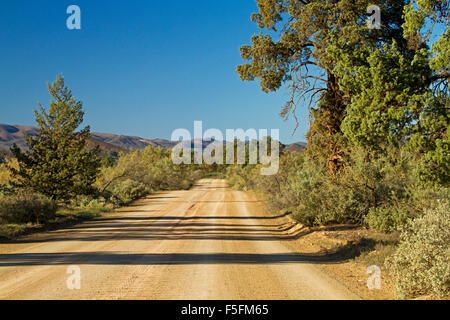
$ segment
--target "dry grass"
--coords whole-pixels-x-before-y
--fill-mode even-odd
[[[111,208],[85,208],[81,209],[65,207],[57,209],[56,217],[46,224],[28,223],[2,223],[0,220],[0,239],[4,239],[11,240],[21,236],[33,233],[56,229],[69,226],[80,222],[98,217],[105,213],[111,212]]]

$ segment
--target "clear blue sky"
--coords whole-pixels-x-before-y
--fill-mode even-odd
[[[277,115],[288,96],[286,88],[277,93],[266,94],[261,91],[257,82],[242,82],[235,71],[237,65],[243,62],[239,54],[239,47],[250,42],[251,36],[259,31],[249,16],[257,9],[255,0],[228,0],[224,1],[206,0],[141,1],[59,0],[1,0],[0,5],[0,123],[34,125],[33,111],[39,100],[46,108],[50,100],[45,83],[54,81],[57,74],[63,74],[75,97],[84,102],[85,123],[91,126],[92,131],[141,136],[145,138],[169,138],[175,128],[188,128],[192,133],[194,120],[202,120],[205,128],[235,128],[280,128],[280,140],[285,143],[304,141],[308,123],[306,110],[299,110],[300,127],[292,139],[291,134],[295,124],[294,120],[284,121]],[[81,7],[82,30],[71,30],[66,29],[66,9],[71,3]]]

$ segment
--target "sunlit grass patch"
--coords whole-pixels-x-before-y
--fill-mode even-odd
[[[82,221],[100,217],[101,215],[112,211],[112,208],[108,207],[86,208],[74,208],[63,206],[58,209],[54,218],[49,221],[45,224],[29,223],[7,223],[4,221],[0,221],[0,238],[7,239],[13,239],[17,237],[35,232],[55,229],[66,226],[78,223]]]

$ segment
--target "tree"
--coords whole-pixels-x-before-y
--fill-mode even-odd
[[[67,200],[76,195],[89,194],[95,191],[93,184],[99,171],[100,161],[98,154],[98,147],[89,150],[86,141],[90,136],[90,130],[88,126],[80,131],[74,132],[83,122],[84,112],[82,108],[82,102],[76,101],[71,92],[64,84],[64,78],[60,75],[52,85],[46,83],[53,100],[50,104],[48,112],[39,103],[39,110],[34,110],[38,129],[36,137],[25,135],[29,150],[24,152],[15,145],[10,149],[18,161],[18,168],[10,168],[13,176],[17,178],[16,187],[27,189],[46,195],[55,200]]]
[[[366,48],[378,48],[395,38],[401,50],[407,50],[407,41],[403,38],[402,27],[404,21],[402,13],[403,6],[409,1],[323,0],[257,0],[259,12],[252,15],[252,20],[261,28],[273,33],[282,30],[275,41],[270,34],[261,34],[252,36],[252,44],[241,47],[241,56],[250,62],[238,66],[237,70],[242,80],[252,81],[259,77],[262,90],[266,92],[276,91],[287,84],[292,94],[280,114],[285,118],[291,113],[295,118],[295,112],[299,103],[305,103],[310,110],[311,122],[308,134],[308,152],[314,158],[324,159],[330,173],[334,173],[342,166],[345,147],[342,137],[341,125],[346,115],[346,111],[350,98],[340,89],[336,66],[336,49],[352,53],[348,62],[357,65],[365,64],[364,56],[357,54]],[[382,28],[369,30],[366,24],[368,6],[376,4],[381,8]]]
[[[427,99],[423,101],[423,110],[420,117],[417,121],[416,130],[412,133],[407,145],[409,149],[414,150],[422,154],[417,166],[416,172],[420,179],[426,183],[450,186],[450,139],[449,135],[450,123],[450,96],[448,83],[450,76],[450,31],[449,27],[450,17],[450,2],[446,0],[417,0],[410,3],[404,10],[405,22],[403,26],[405,39],[416,49],[425,48],[429,56],[427,61],[430,71],[424,79],[424,84],[428,86],[429,94]],[[430,39],[432,34],[440,37],[432,44]]]
[[[407,40],[407,48],[398,45],[397,39],[387,43],[381,47],[360,49],[356,52],[343,50],[344,46],[340,43],[332,49],[337,62],[335,72],[339,79],[339,88],[345,95],[350,96],[345,118],[342,122],[341,129],[346,139],[353,145],[357,145],[380,153],[387,152],[392,145],[396,148],[405,147],[416,154],[418,163],[416,172],[422,181],[435,184],[450,185],[450,142],[448,134],[450,114],[448,85],[450,58],[449,52],[450,48],[448,24],[448,7],[448,1],[423,1],[412,1],[402,9],[406,20],[402,25],[404,39]],[[365,57],[366,63],[360,64],[352,63],[351,57],[356,55]],[[439,39],[431,46],[429,34],[439,35],[441,29]],[[432,31],[437,22],[445,25],[447,29],[441,27]]]

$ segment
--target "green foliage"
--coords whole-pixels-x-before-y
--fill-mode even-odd
[[[254,190],[266,198],[269,209],[290,211],[297,220],[304,224],[309,226],[339,223],[348,223],[366,225],[381,231],[390,232],[394,231],[408,220],[417,216],[425,209],[432,208],[435,201],[449,196],[448,188],[430,187],[423,186],[411,173],[415,165],[410,153],[391,149],[386,156],[380,156],[372,152],[367,152],[360,148],[354,148],[346,160],[347,166],[341,170],[335,176],[330,176],[322,165],[307,155],[288,152],[282,154],[280,160],[280,167],[278,173],[272,176],[260,176],[259,171],[259,165],[235,165],[227,170],[228,182],[232,187],[243,190]]]
[[[106,208],[108,203],[108,200],[102,196],[81,195],[71,199],[70,203],[70,207],[72,208],[89,209],[99,209]]]
[[[306,161],[304,166],[291,183],[301,197],[297,207],[293,210],[294,216],[305,225],[322,225],[338,223],[345,223],[362,224],[363,220],[369,209],[382,203],[389,194],[389,187],[384,179],[384,175],[379,170],[383,165],[382,161],[377,162],[367,162],[368,155],[359,150],[352,150],[352,158],[347,160],[353,164],[344,168],[336,175],[331,177],[318,165],[310,159]]]
[[[450,127],[450,116],[448,82],[449,75],[448,68],[450,64],[448,18],[448,1],[420,0],[402,4],[403,17],[402,28],[402,37],[393,37],[387,41],[376,46],[365,46],[351,47],[347,38],[337,38],[334,44],[329,47],[329,51],[336,63],[332,71],[338,79],[339,87],[344,96],[348,97],[345,117],[342,122],[341,128],[348,145],[353,146],[362,146],[367,149],[385,153],[390,146],[405,148],[412,152],[417,161],[414,172],[424,184],[446,186],[450,185],[449,165],[450,161],[448,128]],[[440,38],[431,45],[429,35],[433,33]],[[438,29],[433,27],[437,24],[445,24],[447,28]]]
[[[352,78],[343,77],[340,82],[342,90],[351,96],[351,102],[347,108],[347,114],[342,123],[342,131],[349,144],[361,146],[369,150],[374,150],[385,153],[390,146],[403,146],[408,150],[413,151],[415,157],[419,159],[415,171],[418,177],[425,183],[437,184],[446,186],[450,183],[449,166],[450,160],[448,130],[449,123],[448,93],[433,94],[428,82],[422,79],[433,77],[427,50],[421,49],[410,55],[401,52],[394,41],[390,47],[386,45],[383,49],[377,49],[369,53],[367,66],[351,67],[356,76]]]
[[[229,185],[233,188],[237,190],[245,190],[243,191],[251,190],[251,186],[253,185],[253,179],[252,181],[253,176],[252,171],[258,169],[254,166],[248,165],[236,165],[234,166],[230,166],[227,171],[227,180]]]
[[[394,206],[385,208],[379,207],[374,207],[370,208],[365,220],[369,227],[378,231],[388,233],[398,230],[402,226],[407,222],[408,218],[405,212]]]
[[[143,196],[148,193],[148,190],[144,184],[140,182],[129,179],[125,179],[115,184],[111,192],[113,196],[112,201],[120,205],[126,204],[130,202]]]
[[[353,67],[366,66],[367,57],[373,48],[379,48],[395,39],[404,52],[406,44],[402,31],[403,17],[403,7],[409,1],[285,1],[257,0],[259,11],[252,15],[252,21],[256,22],[259,28],[269,30],[270,34],[261,33],[253,36],[250,45],[241,46],[241,57],[248,62],[236,68],[242,80],[253,81],[259,78],[261,89],[266,92],[276,91],[286,84],[290,91],[290,97],[280,114],[286,118],[292,113],[295,118],[295,112],[302,102],[309,109],[312,122],[307,136],[308,142],[308,153],[315,159],[322,162],[330,174],[334,174],[344,166],[343,162],[346,150],[345,142],[342,136],[341,124],[347,114],[347,108],[351,102],[351,96],[340,87],[342,78],[346,77],[356,83]],[[368,30],[366,23],[368,5],[379,5],[384,25],[380,29]],[[271,35],[278,30],[282,30],[275,36]]]
[[[34,193],[20,192],[13,195],[0,197],[0,219],[7,223],[46,223],[55,217],[56,210],[57,208],[55,202],[43,195]]]
[[[449,167],[450,162],[448,129],[449,125],[448,67],[450,63],[448,28],[443,32],[433,29],[436,24],[444,24],[448,27],[448,1],[433,0],[368,2],[370,1],[322,1],[302,2],[258,0],[258,12],[252,15],[252,20],[257,23],[259,28],[269,30],[269,34],[261,33],[252,37],[250,45],[241,46],[241,57],[248,62],[236,67],[241,79],[249,81],[259,79],[262,90],[266,92],[275,91],[287,84],[292,94],[280,114],[285,117],[294,112],[301,101],[309,108],[311,124],[307,135],[308,143],[308,155],[328,169],[329,174],[333,175],[346,166],[346,154],[355,146],[361,146],[369,150],[384,152],[390,147],[404,146],[409,150],[414,150],[417,159],[415,173],[423,183],[448,186],[450,182]],[[369,5],[377,5],[381,8],[382,28],[370,30],[366,25],[366,10]],[[440,32],[438,40],[431,45],[429,35],[434,31]],[[280,30],[276,37],[272,35]]]
[[[13,184],[17,181],[12,176],[10,168],[14,168],[16,169],[18,168],[18,164],[17,159],[16,159],[9,156],[5,159],[4,163],[0,163],[0,195],[2,194],[6,194],[11,193],[14,191]]]
[[[262,194],[271,208],[291,212],[296,219],[307,226],[341,223],[350,223],[368,226],[383,232],[391,232],[399,230],[411,221],[419,231],[405,231],[403,243],[396,254],[396,270],[406,276],[399,280],[399,290],[408,295],[416,290],[429,291],[441,294],[448,289],[448,252],[440,249],[448,247],[448,206],[437,206],[438,202],[449,198],[450,174],[450,142],[448,132],[450,125],[450,100],[448,88],[450,57],[450,42],[448,1],[434,0],[398,1],[289,1],[257,0],[259,11],[251,16],[260,29],[267,29],[267,34],[260,33],[252,37],[251,44],[241,47],[241,55],[246,63],[236,67],[241,79],[248,81],[260,80],[261,89],[265,92],[277,91],[285,84],[290,91],[290,97],[280,114],[286,118],[302,103],[310,112],[310,126],[307,135],[308,145],[306,154],[294,156],[299,161],[293,161],[287,153],[281,155],[279,172],[275,176],[263,177],[258,174],[258,166],[244,165],[227,168],[228,182],[236,188],[255,191]],[[367,5],[377,5],[381,8],[382,28],[370,30],[365,24]],[[438,228],[437,212],[443,213],[439,219],[447,219],[445,232]],[[427,268],[431,269],[416,281],[411,278]],[[426,218],[420,218],[424,211],[437,213],[434,218],[428,213]],[[430,34],[438,38],[433,44],[430,40]]]
[[[447,0],[415,0],[404,6],[403,11],[404,22],[402,26],[404,33],[404,37],[409,40],[410,45],[420,46],[422,40],[428,40],[433,30],[433,27],[437,24],[445,24],[448,28],[449,18],[449,4]],[[445,67],[448,68],[448,63]],[[439,50],[434,52],[439,52]]]
[[[439,141],[437,144],[436,150],[426,153],[419,164],[417,171],[418,176],[425,182],[429,182],[435,184],[449,186],[450,184],[450,151],[449,153],[450,140],[446,139],[448,140],[444,142]]]
[[[383,49],[376,49],[369,54],[367,66],[354,67],[356,75],[352,81],[352,91],[348,90],[352,95],[351,103],[347,109],[347,115],[343,122],[342,127],[345,137],[354,144],[373,149],[384,148],[389,145],[399,145],[405,136],[411,133],[411,123],[418,120],[423,111],[422,107],[428,97],[428,92],[425,84],[421,80],[423,76],[429,74],[429,69],[426,59],[426,52],[422,51],[417,53],[414,62],[400,51],[395,41],[391,47],[385,45]],[[345,83],[340,86],[345,88]]]
[[[18,236],[22,234],[28,229],[30,229],[34,227],[35,226],[31,223],[25,224],[11,224],[1,223],[0,226],[0,238],[11,239],[13,239]]]
[[[303,1],[299,2],[287,1],[257,0],[258,12],[253,14],[251,18],[262,30],[276,31],[282,30],[276,40],[269,34],[259,34],[252,37],[252,44],[241,46],[241,55],[248,63],[238,66],[237,70],[242,80],[252,81],[259,77],[262,90],[267,92],[279,89],[284,82],[293,81],[299,94],[312,87],[308,85],[300,86],[305,81],[309,83],[315,80],[308,68],[319,68],[326,72],[332,71],[335,60],[330,56],[329,47],[339,38],[345,39],[355,47],[367,45],[373,45],[382,41],[383,35],[390,39],[401,35],[402,14],[401,10],[406,1],[371,2],[362,0],[333,2],[327,1]],[[382,15],[386,21],[390,21],[382,29],[369,32],[365,23],[367,7],[372,4],[378,4],[382,9]],[[325,82],[333,83],[332,75],[328,73],[328,77]],[[330,94],[335,90],[328,87]]]
[[[430,64],[431,69],[445,76],[446,69],[447,71],[449,67],[450,55],[450,29],[447,29],[440,39],[439,39],[432,45],[432,49],[435,54],[435,56],[431,59]]]
[[[450,204],[447,200],[436,204],[435,208],[426,211],[424,216],[416,219],[404,228],[401,235],[401,242],[393,256],[387,260],[387,265],[397,278],[397,291],[400,297],[404,298],[415,297],[420,295],[433,294],[439,297],[443,297],[448,296],[450,289],[450,249],[448,244],[450,243]]]
[[[145,149],[121,154],[118,160],[115,164],[103,167],[95,184],[102,194],[116,204],[125,204],[146,194],[154,191],[163,190],[188,189],[201,176],[201,172],[197,170],[191,165],[174,165],[171,159],[171,150],[163,150],[161,147],[155,148],[149,146]]]
[[[67,200],[79,194],[90,194],[94,192],[92,185],[96,178],[101,161],[97,158],[98,148],[88,150],[86,141],[90,135],[88,126],[78,132],[74,132],[82,122],[84,113],[82,109],[82,103],[75,100],[69,89],[64,86],[64,80],[62,76],[58,76],[57,80],[52,85],[48,85],[48,90],[54,99],[51,103],[48,114],[40,104],[39,111],[34,110],[39,131],[36,137],[26,136],[29,151],[23,152],[15,145],[11,150],[18,161],[18,169],[11,168],[12,175],[17,179],[16,186],[46,195],[55,200]]]

